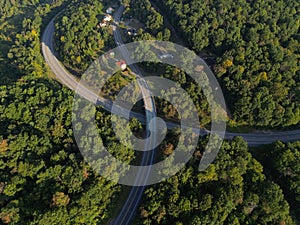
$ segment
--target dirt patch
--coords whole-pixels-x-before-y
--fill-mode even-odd
[[[139,21],[136,19],[131,19],[125,22],[127,26],[134,28],[137,30],[142,29],[144,29],[144,24],[143,24]]]

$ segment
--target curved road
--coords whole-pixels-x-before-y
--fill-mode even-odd
[[[52,19],[46,28],[42,37],[42,51],[46,62],[54,73],[57,79],[61,81],[61,83],[65,85],[72,90],[76,90],[79,82],[74,76],[70,74],[58,60],[55,56],[53,45],[54,23],[54,19]],[[300,140],[300,130],[294,130],[290,131],[282,131],[266,132],[244,133],[238,133],[226,132],[225,139],[231,139],[235,136],[241,136],[247,141],[250,146],[256,146],[264,144],[268,144],[279,140],[287,142],[292,141]],[[83,97],[94,102],[96,98],[97,103],[103,106],[107,110],[111,111],[112,103],[111,101],[102,97],[96,96],[95,93],[86,88],[84,92],[81,93]],[[142,122],[145,122],[146,120],[145,116],[139,113],[131,112],[130,115],[137,118]],[[198,133],[202,135],[209,133],[207,130],[202,129],[198,129]],[[167,122],[167,126],[170,128],[178,126],[178,124]],[[120,109],[120,110],[113,113],[123,116],[124,109]],[[119,43],[123,43],[121,39]]]
[[[80,81],[68,72],[55,56],[53,45],[54,25],[54,17],[47,26],[42,37],[42,52],[46,62],[60,82],[72,90],[76,90]],[[250,146],[256,146],[264,144],[268,144],[279,140],[288,142],[289,141],[293,141],[300,140],[300,130],[295,130],[291,131],[246,133],[236,133],[226,132],[225,139],[231,139],[236,136],[242,136],[247,141]],[[137,181],[139,186],[133,187],[122,209],[120,214],[113,223],[117,225],[129,224],[139,203],[144,190],[145,186],[141,185],[141,182],[146,182],[151,171],[143,171],[138,174]],[[97,95],[88,89],[83,87],[83,89],[80,93],[83,97],[102,106],[107,110],[113,113],[124,117],[128,112],[124,108],[116,107],[116,111],[112,111],[112,101]],[[146,117],[145,115],[133,112],[130,113],[131,117],[135,117],[148,125],[151,119],[155,118],[156,116],[155,106],[152,98],[144,98],[144,102],[146,111]],[[140,69],[135,65],[130,65],[131,69],[136,75],[143,96],[149,96],[149,90],[147,84],[142,78]],[[147,165],[152,163],[154,159],[155,151],[146,151],[143,155],[141,165]],[[122,46],[123,42],[119,29],[114,29],[114,37],[117,44]],[[120,19],[124,8],[122,5],[115,14],[115,19],[117,23]],[[125,61],[130,61],[130,57],[127,50],[124,46],[121,51]],[[209,131],[197,128],[198,133],[201,135],[208,134]],[[168,122],[167,125],[170,128],[178,126],[178,124]]]

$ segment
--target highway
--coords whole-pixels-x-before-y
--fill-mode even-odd
[[[42,37],[42,52],[46,62],[57,78],[62,84],[75,91],[79,83],[78,79],[69,73],[55,56],[55,52],[53,48],[54,24],[54,17],[47,26]],[[247,141],[250,146],[256,146],[264,144],[268,144],[280,140],[286,142],[300,140],[300,130],[295,130],[291,131],[258,132],[252,133],[236,133],[226,132],[225,139],[231,139],[236,136],[242,136]],[[113,224],[119,225],[130,224],[133,216],[139,203],[145,187],[143,186],[134,186],[131,191],[118,217],[114,220]],[[83,91],[79,94],[90,101],[102,106],[105,109],[120,116],[123,116],[127,114],[126,109],[116,107],[114,111],[112,111],[112,103],[109,99],[99,96],[87,88],[83,87]],[[147,124],[147,128],[151,120],[156,117],[156,112],[153,98],[145,97],[144,101],[146,112],[146,116],[140,113],[131,112],[130,116],[138,118],[142,122]],[[135,65],[131,65],[130,68],[135,73],[143,96],[149,96],[149,92],[147,84],[142,78],[140,69]],[[154,161],[155,150],[144,152],[142,159],[141,165],[147,165]],[[136,182],[146,182],[151,171],[142,171],[138,175]],[[119,29],[114,29],[114,37],[117,44],[122,46],[123,42]],[[125,7],[121,6],[115,13],[115,21],[118,22]],[[130,56],[126,48],[122,47],[122,54],[125,60],[130,62]],[[209,134],[209,131],[204,129],[196,128],[198,133],[202,135]],[[167,122],[167,127],[172,128],[179,125],[175,123]],[[151,139],[148,141],[156,141]]]

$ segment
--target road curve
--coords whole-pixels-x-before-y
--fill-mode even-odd
[[[79,82],[74,76],[69,73],[56,57],[54,52],[53,45],[54,19],[52,19],[46,28],[43,34],[42,39],[42,52],[46,62],[53,72],[58,80],[69,88],[75,91],[77,87]],[[270,131],[266,132],[244,133],[238,133],[226,132],[225,137],[227,139],[231,139],[236,136],[241,136],[247,141],[250,146],[256,146],[264,144],[268,144],[280,140],[286,142],[300,140],[300,130],[293,130],[289,131]],[[111,111],[112,102],[109,100],[102,97],[97,96],[92,92],[88,89],[84,89],[86,90],[80,94],[88,100],[95,101],[96,98],[97,104],[101,105],[107,110]],[[144,115],[135,112],[131,112],[130,115],[137,118],[142,122],[145,123],[146,119]],[[193,128],[200,134],[205,134],[209,133],[206,129]],[[167,122],[167,126],[170,128],[178,126],[179,125],[175,123]],[[125,110],[121,110],[113,112],[114,113],[123,116],[122,112]]]

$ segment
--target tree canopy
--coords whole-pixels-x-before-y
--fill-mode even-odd
[[[210,62],[223,87],[226,96],[227,104],[231,112],[233,120],[242,125],[249,125],[259,127],[291,126],[300,123],[299,60],[300,41],[299,36],[300,15],[299,10],[299,1],[295,0],[283,1],[268,0],[259,2],[242,0],[236,1],[208,1],[202,2],[195,0],[182,0],[176,1],[164,0],[156,2],[166,13],[174,26],[184,38],[189,46]]]
[[[62,61],[69,67],[80,70],[80,72],[88,68],[88,67],[106,48],[107,50],[111,47],[114,47],[114,43],[112,37],[112,31],[111,27],[100,27],[99,25],[105,15],[103,12],[103,5],[101,1],[84,0],[86,1],[81,1],[68,5],[67,10],[56,19],[55,28],[55,39],[56,49]]]
[[[248,150],[247,144],[240,138],[235,138],[233,141],[225,142],[220,151],[216,160],[203,172],[198,172],[198,159],[196,157],[180,172],[163,183],[150,187],[146,191],[139,213],[140,218],[136,220],[135,224],[193,224],[197,225],[202,224],[290,224],[295,224],[289,214],[289,205],[285,199],[282,191],[279,185],[267,179],[263,172],[263,168],[261,164],[252,157]]]

